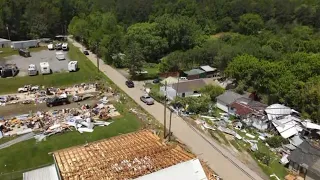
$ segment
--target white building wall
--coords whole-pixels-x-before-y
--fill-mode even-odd
[[[228,106],[224,103],[218,100],[217,101],[216,106],[223,111],[227,113],[228,113]]]
[[[8,41],[4,42],[0,42],[0,48],[10,47],[11,45],[11,41]]]

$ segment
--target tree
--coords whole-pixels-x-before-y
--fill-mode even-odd
[[[268,144],[269,145],[274,148],[282,147],[281,146],[282,144],[286,144],[289,143],[287,139],[282,138],[281,136],[272,136],[274,137],[267,138],[266,141]]]
[[[307,118],[311,118],[313,120],[318,123],[320,123],[320,98],[320,76],[316,76],[309,79],[306,83],[304,87],[301,91],[301,102],[299,105],[299,106],[303,113],[307,113],[308,114]]]
[[[157,29],[157,24],[155,23],[138,23],[129,27],[128,29],[125,37],[127,44],[129,44],[133,42],[139,43],[142,49],[142,53],[147,62],[158,62],[159,59],[164,55],[167,50],[168,46],[168,44],[167,40],[159,35],[160,33]]]
[[[144,61],[144,57],[141,52],[142,52],[142,50],[140,46],[140,44],[134,42],[129,44],[125,52],[126,56],[125,57],[127,66],[129,69],[130,75],[134,77],[140,74],[138,73],[142,71],[142,69]]]
[[[207,85],[201,89],[200,90],[201,93],[209,96],[211,100],[211,101],[215,102],[216,101],[216,97],[220,95],[224,92],[224,89],[222,87],[215,85]]]
[[[200,27],[193,18],[189,18],[185,16],[177,15],[172,16],[168,14],[158,17],[155,21],[157,24],[157,30],[159,30],[160,34],[160,36],[166,38],[168,42],[168,46],[171,51],[180,50],[186,50],[194,47],[200,44],[204,41],[204,38],[203,33]]]
[[[247,13],[249,14],[245,14],[241,16],[240,15],[240,20],[239,24],[240,32],[246,34],[250,35],[253,34],[257,34],[263,27],[264,23],[262,19],[259,14],[255,14]]]

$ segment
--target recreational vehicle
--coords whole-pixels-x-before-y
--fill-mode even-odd
[[[48,62],[40,62],[40,68],[41,74],[50,74],[51,72],[51,70]]]
[[[37,68],[35,64],[30,64],[28,67],[28,74],[29,76],[33,76],[38,74],[38,72]]]
[[[76,61],[70,61],[68,64],[68,68],[69,72],[72,72],[77,71],[78,67],[78,62]]]

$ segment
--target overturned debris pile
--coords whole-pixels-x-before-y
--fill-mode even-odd
[[[112,122],[105,122],[115,117],[120,116],[120,114],[112,104],[108,104],[106,96],[99,101],[99,103],[92,106],[86,104],[78,108],[56,110],[45,112],[40,112],[20,115],[14,117],[10,119],[4,119],[0,120],[2,127],[2,131],[5,136],[19,135],[29,133],[36,130],[42,132],[42,134],[35,137],[39,140],[45,139],[44,136],[50,136],[54,134],[63,132],[69,130],[73,127],[74,128],[81,133],[86,132],[93,132],[94,126],[107,126]]]

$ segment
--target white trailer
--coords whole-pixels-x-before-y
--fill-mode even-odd
[[[39,40],[28,40],[26,41],[15,41],[11,43],[11,48],[16,49],[21,49],[33,47],[38,47],[39,42],[37,41]]]
[[[68,68],[69,72],[72,72],[77,71],[78,67],[78,62],[76,61],[70,61],[68,64]]]
[[[28,74],[29,76],[33,76],[38,74],[38,72],[37,68],[35,64],[30,64],[28,67]]]
[[[56,58],[59,60],[65,60],[65,55],[62,51],[58,51],[57,53],[56,51]]]
[[[41,74],[50,74],[51,72],[50,66],[48,62],[40,62],[40,68]]]
[[[0,38],[0,48],[10,47],[11,44],[11,40]]]
[[[68,49],[68,43],[63,43],[62,46],[62,50],[64,51],[68,51],[69,47]]]
[[[54,50],[54,44],[50,43],[51,44],[48,44],[47,48],[48,46],[48,50]]]

